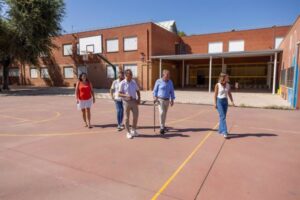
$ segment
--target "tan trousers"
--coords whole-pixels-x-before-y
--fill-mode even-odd
[[[158,99],[159,105],[158,104],[159,112],[160,118],[159,116],[160,122],[160,128],[163,129],[165,128],[165,124],[167,115],[168,108],[169,106],[169,102],[170,104],[169,100]]]
[[[133,115],[132,128],[134,131],[137,127],[138,117],[139,113],[137,101],[135,100],[131,100],[127,101],[124,101],[125,118],[125,127],[128,132],[130,132],[129,117],[130,119],[130,113],[131,111]]]

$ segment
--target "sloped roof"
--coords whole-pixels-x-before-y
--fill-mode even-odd
[[[177,33],[177,29],[175,20],[171,20],[167,21],[157,22],[156,24],[161,27],[171,32],[176,33]]]

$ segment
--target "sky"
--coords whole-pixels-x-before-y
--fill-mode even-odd
[[[150,21],[156,22],[168,20],[175,20],[178,29],[189,35],[227,31],[234,29],[238,30],[255,28],[268,27],[275,25],[287,25],[292,24],[300,13],[300,0],[184,0],[179,1],[177,0],[65,0],[66,4],[66,15],[62,25],[63,29],[67,32],[89,30]]]

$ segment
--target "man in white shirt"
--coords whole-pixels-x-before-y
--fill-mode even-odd
[[[127,69],[125,72],[125,78],[124,80],[120,82],[119,91],[119,96],[122,97],[124,103],[125,113],[125,127],[127,131],[127,139],[131,139],[139,134],[136,131],[139,111],[138,110],[138,106],[140,103],[140,93],[139,88],[137,84],[132,78],[133,75],[131,70]],[[132,130],[131,128],[131,131],[129,127],[129,122],[130,110],[133,114]]]
[[[123,128],[122,121],[123,123],[123,115],[124,111],[123,107],[123,103],[122,99],[119,95],[119,91],[120,83],[124,78],[124,76],[123,71],[119,71],[118,74],[118,79],[114,80],[111,86],[110,91],[111,98],[115,101],[116,108],[117,114],[117,121],[118,125],[117,127],[118,131],[121,131]]]

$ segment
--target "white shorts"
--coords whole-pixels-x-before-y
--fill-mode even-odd
[[[91,98],[87,100],[79,100],[79,104],[78,102],[77,107],[80,111],[82,109],[91,108],[91,107],[93,103],[93,99]]]

